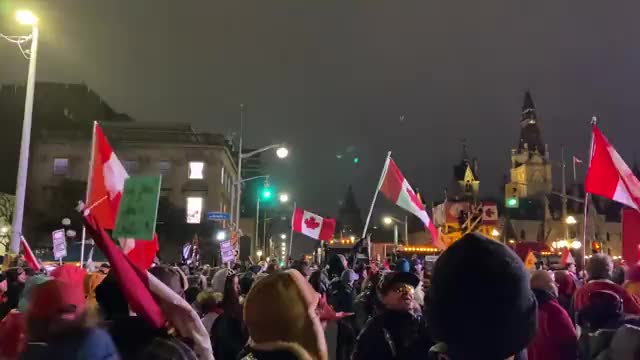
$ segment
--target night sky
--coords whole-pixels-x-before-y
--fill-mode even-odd
[[[462,139],[466,137],[471,155],[478,157],[482,194],[497,196],[510,164],[510,149],[517,144],[522,97],[529,88],[536,103],[544,139],[549,145],[553,158],[559,159],[560,144],[565,144],[568,156],[586,157],[591,115],[599,115],[603,130],[629,163],[633,162],[636,140],[640,132],[638,88],[640,81],[640,24],[637,20],[640,4],[637,0],[604,1],[600,0],[536,1],[491,0],[479,1],[268,1],[66,0],[30,1],[0,0],[0,32],[11,34],[28,33],[13,23],[12,12],[20,5],[34,9],[41,20],[41,43],[38,65],[38,81],[85,82],[119,112],[125,112],[140,122],[191,122],[197,129],[230,134],[237,130],[239,103],[246,104],[246,144],[257,147],[284,140],[292,146],[290,159],[272,164],[271,171],[275,183],[291,192],[302,207],[334,215],[349,183],[353,184],[361,208],[367,208],[387,151],[391,150],[399,166],[428,201],[442,199],[442,190],[451,183],[453,163],[460,161]],[[0,40],[0,83],[25,82],[28,64],[13,45]],[[360,164],[350,162],[354,153],[360,157]]]

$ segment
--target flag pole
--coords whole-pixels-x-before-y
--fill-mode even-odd
[[[586,252],[587,226],[588,206],[590,194],[585,191],[584,207],[583,216],[583,223],[582,256],[582,270],[584,271],[586,267]],[[590,145],[590,149],[588,159],[588,166],[590,167],[593,154],[594,143],[593,130],[592,128]],[[592,127],[597,124],[597,116],[592,116],[591,123]],[[574,158],[574,170],[575,168],[575,156]]]
[[[573,156],[573,182],[575,185],[577,177],[576,174],[576,158],[577,157]]]
[[[88,171],[87,182],[87,188],[85,198],[85,206],[89,207],[89,199],[91,187],[92,174],[94,158],[95,154],[95,137],[96,131],[97,121],[94,121],[92,129],[92,137],[90,153],[90,158]],[[83,223],[82,231],[81,244],[80,263],[80,267],[83,268],[84,266],[84,252],[86,237],[86,229]]]
[[[391,151],[389,151],[386,158],[381,175],[372,200],[368,214],[366,220],[362,235],[362,238],[365,238],[367,233],[368,227],[374,206],[380,189],[384,180],[388,168],[389,160],[390,162]],[[368,245],[369,259],[371,252],[370,246],[370,242]]]
[[[291,225],[290,236],[288,254],[289,258],[291,257],[292,249],[293,236],[294,234],[293,227],[293,223],[295,211],[297,207],[297,204],[294,200],[293,206],[293,210],[291,220]]]

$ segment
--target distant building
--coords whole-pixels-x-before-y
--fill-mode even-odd
[[[480,181],[478,177],[478,164],[477,159],[469,157],[466,144],[463,143],[462,156],[461,162],[455,165],[453,169],[454,193],[452,194],[452,198],[457,201],[464,201],[477,202],[478,200]]]
[[[189,125],[133,123],[128,124],[102,123],[102,127],[119,158],[130,175],[162,175],[162,182],[160,204],[175,210],[159,209],[159,229],[169,222],[174,225],[163,240],[160,230],[161,253],[165,259],[178,260],[180,246],[191,239],[196,231],[202,237],[212,237],[214,230],[228,224],[206,221],[206,214],[210,211],[231,212],[234,205],[235,188],[233,184],[237,176],[237,169],[231,153],[229,144],[221,134],[196,132]],[[90,158],[90,145],[91,135],[84,130],[64,130],[60,131],[46,130],[39,134],[40,138],[33,147],[28,180],[28,199],[32,215],[47,214],[52,207],[57,205],[52,202],[61,200],[58,194],[64,192],[63,187],[74,181],[86,184]],[[84,193],[81,198],[62,198],[67,202],[66,206],[72,209],[75,201],[84,199]],[[205,246],[214,241],[202,241],[200,246]],[[213,259],[202,259],[210,263]]]
[[[91,131],[91,121],[96,120],[115,122],[132,122],[131,118],[125,114],[116,112],[94,91],[85,84],[74,84],[47,82],[36,82],[35,87],[32,126],[32,135],[37,135],[43,130],[50,129],[62,129],[85,130],[88,135]],[[0,136],[0,149],[3,155],[3,170],[0,174],[0,192],[15,193],[18,160],[24,111],[25,85],[5,84],[0,87],[0,116],[3,126]],[[36,136],[32,136],[32,145],[36,145],[40,138]]]

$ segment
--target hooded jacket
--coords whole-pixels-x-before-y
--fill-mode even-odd
[[[575,359],[577,351],[577,336],[570,318],[566,312],[551,293],[543,290],[534,289],[533,291],[538,303],[538,330],[536,335],[527,348],[528,356],[528,360],[556,360]]]
[[[241,359],[277,359],[328,360],[327,347],[323,330],[316,311],[320,296],[297,270],[288,270],[270,275],[254,285],[247,296],[244,306],[245,321],[250,337],[248,344],[241,354]]]

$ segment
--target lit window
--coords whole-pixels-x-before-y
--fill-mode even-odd
[[[202,213],[203,197],[187,197],[186,222],[193,224],[197,224],[201,222]]]
[[[53,163],[53,174],[56,175],[61,175],[63,176],[68,174],[69,159],[65,158],[54,158]]]
[[[169,174],[171,167],[171,163],[168,161],[159,161],[158,163],[158,167],[159,171],[162,176],[166,176]]]
[[[221,184],[223,184],[224,186],[225,180],[225,169],[223,165],[221,168]]]
[[[204,179],[204,162],[189,162],[189,179]]]
[[[134,174],[137,172],[138,168],[138,162],[133,160],[127,161],[126,159],[124,162],[123,160],[123,165],[128,174]]]

